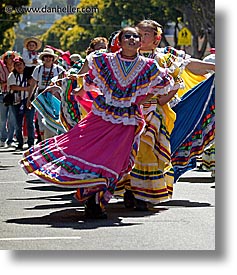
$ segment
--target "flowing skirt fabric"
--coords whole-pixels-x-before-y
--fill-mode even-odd
[[[101,192],[101,200],[105,205],[112,196],[116,183],[121,177],[132,169],[139,142],[139,138],[143,125],[137,126],[132,125],[114,124],[108,121],[105,121],[100,117],[91,112],[73,128],[65,133],[43,141],[24,153],[24,156],[20,163],[26,173],[33,173],[45,181],[57,184],[63,187],[79,188],[77,195],[78,199],[82,201],[94,193]]]
[[[202,154],[206,148],[210,146],[214,142],[215,134],[215,73],[211,77],[197,85],[183,96],[180,103],[173,108],[176,114],[176,119],[173,130],[171,134],[171,158],[175,177],[175,181],[187,171],[196,168],[196,158]]]

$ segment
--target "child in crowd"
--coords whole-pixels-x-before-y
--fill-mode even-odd
[[[86,51],[86,55],[90,54],[90,53],[95,51],[98,50],[104,50],[102,49],[106,50],[107,48],[108,42],[107,38],[103,37],[94,37],[96,38],[92,39],[89,45],[89,46]]]
[[[38,39],[34,37],[29,37],[24,40],[24,46],[22,54],[22,57],[24,61],[25,65],[25,72],[28,78],[30,78],[32,74],[35,67],[41,63],[41,62],[39,59],[38,52],[40,49],[42,45],[42,42]]]

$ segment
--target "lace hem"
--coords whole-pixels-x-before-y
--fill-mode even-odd
[[[96,115],[100,116],[103,120],[108,121],[114,124],[132,125],[136,125],[136,126],[140,124],[139,120],[140,121],[141,121],[144,119],[140,116],[134,115],[134,117],[125,117],[127,116],[121,117],[116,117],[116,115],[107,113],[105,112],[107,111],[103,110],[101,111],[97,109],[94,105],[92,105],[92,109],[91,111]]]

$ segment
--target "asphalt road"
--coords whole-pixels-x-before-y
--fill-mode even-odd
[[[174,187],[174,194],[172,200],[160,204],[145,212],[139,212],[125,208],[122,199],[113,198],[107,208],[108,220],[96,220],[84,221],[82,217],[83,213],[83,206],[72,201],[73,190],[59,188],[42,182],[35,177],[27,176],[17,164],[22,154],[10,149],[0,149],[0,200],[1,204],[0,237],[0,250],[136,250],[202,250],[215,251],[215,185],[210,173],[198,170],[187,172]]]

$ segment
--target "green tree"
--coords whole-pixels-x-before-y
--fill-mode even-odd
[[[76,14],[70,15],[65,16],[55,22],[41,37],[44,44],[48,44],[57,48],[59,48],[65,51],[68,50],[73,53],[79,53],[85,56],[85,51],[94,35],[93,21],[95,14],[102,8],[103,2],[102,0],[90,1],[84,1],[82,0],[78,6],[78,8],[84,8],[88,7],[88,12],[80,12]],[[89,11],[91,7],[94,7],[94,10]]]
[[[76,27],[76,19],[74,15],[68,15],[70,16],[65,16],[55,21],[55,23],[48,29],[46,33],[45,33],[41,36],[41,40],[45,43],[43,44],[48,44],[57,48],[61,48],[64,50],[66,46],[62,42],[62,38],[66,32],[73,28],[75,25]]]
[[[3,52],[13,48],[15,37],[14,28],[19,22],[20,21],[23,14],[24,14],[22,9],[18,10],[18,8],[20,8],[24,6],[29,6],[30,2],[30,0],[17,0],[19,1],[11,0],[2,0],[0,4],[0,51]]]
[[[88,42],[87,47],[88,45],[90,40],[91,39],[96,36],[96,28],[98,31],[102,28],[101,27],[97,21],[97,18],[103,13],[105,2],[104,0],[81,0],[78,6],[78,7],[81,11],[76,14],[76,20],[78,25],[84,27],[90,34],[90,38],[89,37]],[[82,12],[82,9],[85,9],[88,8],[88,12]],[[102,31],[100,36],[104,35],[104,31]],[[105,26],[104,24],[103,27]]]
[[[42,35],[41,38],[45,46],[47,44],[57,48],[59,48],[65,51],[70,49],[70,52],[79,53],[83,54],[85,50],[88,46],[88,41],[90,41],[90,35],[89,31],[82,27],[78,26],[75,15],[69,15],[63,17],[55,22],[47,32]]]
[[[64,16],[62,20],[56,21],[54,25],[50,28],[42,38],[49,44],[59,47],[79,52],[83,52],[87,47],[91,39],[97,36],[102,36],[109,37],[112,32],[120,29],[123,24],[135,25],[140,21],[144,19],[150,19],[158,21],[166,29],[169,22],[177,22],[177,28],[174,34],[174,42],[177,49],[177,31],[180,24],[178,24],[178,18],[182,18],[182,23],[189,28],[193,36],[193,56],[199,58],[203,57],[208,41],[211,47],[215,47],[215,4],[214,0],[207,1],[203,0],[149,0],[145,1],[129,0],[81,0],[78,6],[82,11],[82,8],[88,8],[88,12],[80,12],[74,15]],[[164,35],[161,46],[168,45]],[[203,44],[199,45],[200,38],[203,38]]]
[[[128,1],[124,0],[104,0],[104,7],[93,20],[95,24],[94,32],[95,36],[99,33],[106,36],[120,26],[123,21],[131,24],[135,24],[141,20],[146,19],[150,19],[158,21],[165,29],[169,21],[176,22],[179,17],[183,17],[183,24],[189,28],[193,36],[193,56],[200,58],[203,57],[208,41],[211,47],[215,47],[215,1],[213,0],[208,1],[204,0],[152,0],[142,1],[132,0]],[[203,38],[202,48],[199,44],[200,38]],[[168,44],[164,36],[163,43]],[[176,44],[175,47],[179,47]]]
[[[85,56],[85,50],[88,46],[88,42],[90,39],[90,33],[82,27],[77,25],[75,26],[66,32],[65,32],[60,41],[61,41],[62,49],[67,50],[67,49],[70,50],[70,53],[79,53],[83,56]]]

